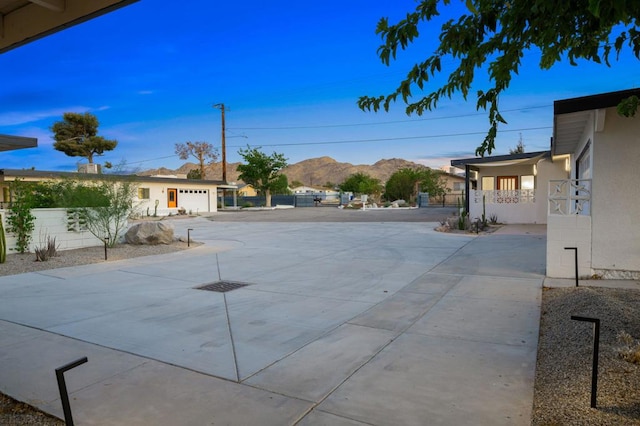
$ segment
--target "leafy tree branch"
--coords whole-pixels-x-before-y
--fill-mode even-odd
[[[499,95],[508,88],[513,76],[518,74],[524,54],[537,48],[541,54],[539,65],[541,69],[548,69],[562,60],[568,60],[571,65],[577,65],[579,59],[611,66],[611,59],[617,59],[623,50],[630,49],[634,56],[640,60],[640,2],[611,0],[574,0],[568,1],[540,0],[466,0],[466,10],[456,19],[449,19],[440,28],[439,44],[435,51],[423,61],[414,65],[394,91],[385,95],[359,97],[358,104],[362,110],[389,110],[391,104],[400,99],[406,106],[406,113],[419,115],[436,108],[441,100],[459,93],[466,99],[470,95],[476,72],[484,69],[488,74],[490,87],[475,92],[476,108],[488,111],[489,130],[481,145],[476,150],[476,154],[482,156],[493,151],[499,125],[507,123],[499,111]],[[451,6],[451,0],[419,0],[414,11],[395,24],[390,24],[388,18],[381,18],[375,31],[384,39],[377,53],[382,62],[387,65],[397,58],[398,50],[406,50],[419,36],[423,26],[438,17],[444,7]],[[458,65],[449,75],[447,82],[440,87],[428,88],[432,79],[442,72],[442,60],[452,58]],[[624,116],[632,116],[638,108],[638,98],[620,106],[619,111]],[[414,91],[424,91],[426,95],[414,99]]]

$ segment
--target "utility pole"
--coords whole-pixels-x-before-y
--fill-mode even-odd
[[[222,126],[221,135],[221,143],[222,165],[222,180],[227,184],[226,165],[226,138],[225,133],[226,135],[225,126],[225,106],[222,102],[221,104],[215,104],[213,107],[221,110],[221,128]]]

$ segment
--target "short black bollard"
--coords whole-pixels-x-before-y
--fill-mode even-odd
[[[600,319],[576,316],[571,316],[572,320],[588,322],[594,323],[594,341],[592,373],[591,401],[591,407],[596,409],[597,389],[598,367],[599,347]]]
[[[190,231],[194,230],[192,228],[188,228],[187,230],[188,236],[187,240],[188,246],[189,248],[190,246]]]
[[[578,287],[579,285],[578,265],[578,248],[576,247],[565,247],[565,250],[574,250],[575,254],[575,286]]]
[[[107,237],[105,237],[104,240],[104,259],[106,262],[107,258],[107,247],[109,242],[109,238]]]
[[[68,394],[64,377],[64,373],[67,371],[87,362],[88,362],[88,357],[84,357],[60,367],[55,370],[59,390],[64,414],[66,426],[73,426],[73,422],[69,400]]]

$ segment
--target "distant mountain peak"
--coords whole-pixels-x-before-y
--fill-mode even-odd
[[[390,176],[398,170],[405,168],[426,168],[426,166],[399,158],[381,159],[372,165],[344,163],[338,161],[328,156],[307,159],[293,164],[283,169],[283,173],[287,176],[289,183],[296,181],[308,186],[319,187],[329,183],[336,185],[341,183],[349,176],[356,173],[364,173],[378,179],[384,184]],[[147,176],[161,174],[187,174],[190,170],[199,168],[195,163],[187,162],[175,170],[163,168],[147,170],[137,174]],[[206,167],[206,178],[213,180],[222,180],[221,162]],[[239,182],[237,167],[240,163],[227,163],[227,182]]]

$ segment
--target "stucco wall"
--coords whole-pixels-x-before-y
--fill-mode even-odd
[[[637,169],[640,165],[640,117],[626,118],[618,116],[614,108],[609,108],[606,112],[604,131],[594,133],[592,201],[591,211],[593,227],[592,248],[592,267],[596,270],[640,271],[640,186]]]
[[[492,204],[487,202],[485,210],[487,219],[494,213],[500,223],[517,224],[530,223],[543,224],[547,223],[547,211],[548,207],[547,196],[548,180],[568,178],[568,173],[564,169],[564,163],[559,162],[553,163],[549,157],[537,161],[537,174],[535,178],[535,202]],[[520,176],[533,175],[533,165],[524,165],[506,166],[502,167],[494,166],[483,168],[478,172],[478,183],[485,176],[493,176],[497,180],[497,176]],[[480,218],[482,214],[482,195],[475,196],[475,191],[470,191],[470,219]]]
[[[48,236],[55,237],[59,250],[65,250],[102,245],[104,242],[87,231],[76,232],[67,230],[67,212],[65,208],[59,209],[33,209],[31,213],[35,216],[34,227],[29,251],[34,252],[35,247],[41,247],[46,246]],[[7,243],[7,253],[14,253],[16,245],[16,238],[7,231],[6,210],[0,210],[0,216],[2,217]]]
[[[546,275],[555,278],[575,278],[575,250],[566,250],[566,247],[578,247],[578,274],[582,279],[592,276],[591,261],[591,217],[584,215],[552,215],[548,217],[547,230],[547,251],[546,255],[547,263]]]
[[[184,208],[187,212],[191,211],[193,214],[200,213],[217,211],[217,187],[213,186],[194,185],[177,181],[175,183],[169,182],[158,183],[154,182],[142,182],[138,184],[139,188],[149,188],[149,199],[136,199],[138,212],[144,216],[154,214],[156,200],[158,200],[157,216],[165,216],[169,214],[177,214],[179,208]],[[177,197],[177,207],[173,208],[168,207],[167,188],[174,188],[178,190]]]

